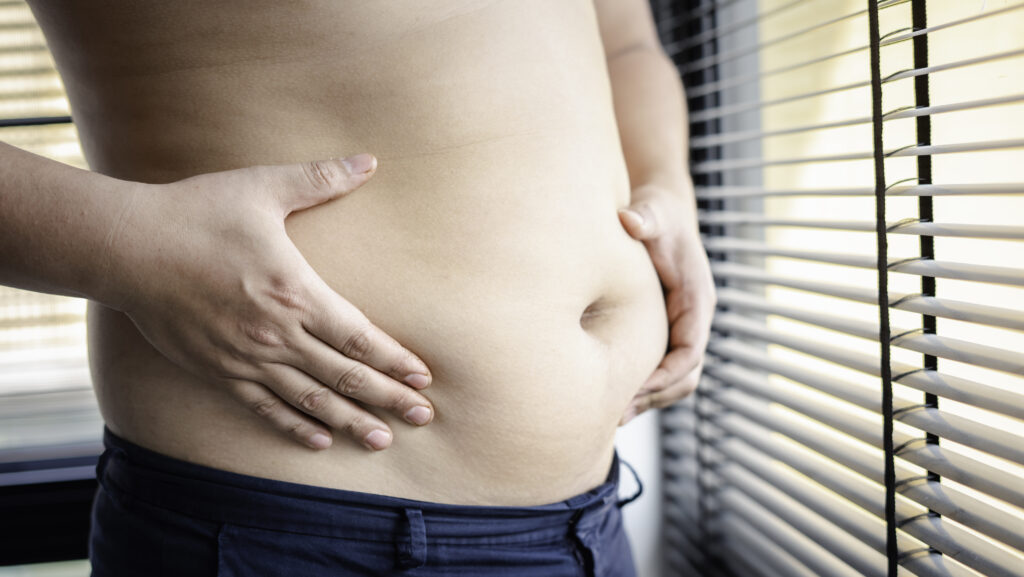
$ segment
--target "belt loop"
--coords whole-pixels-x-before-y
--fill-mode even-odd
[[[95,470],[96,478],[101,481],[103,480],[109,458],[110,458],[111,449],[105,449],[101,454],[98,459]]]
[[[623,459],[619,461],[628,468],[635,480],[637,485],[637,491],[631,496],[617,501],[617,507],[621,508],[639,498],[643,492],[643,484],[633,466]]]
[[[104,483],[106,476],[106,472],[109,466],[111,459],[118,459],[122,460],[126,457],[125,453],[121,448],[108,446],[99,456],[95,469],[96,480],[100,483]]]
[[[421,567],[426,564],[427,546],[425,525],[421,510],[409,508],[404,511],[409,530],[409,542],[403,540],[399,544],[399,566],[404,569],[411,569]]]

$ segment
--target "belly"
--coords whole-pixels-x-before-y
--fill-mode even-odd
[[[94,372],[106,418],[117,432],[136,442],[177,457],[228,470],[297,482],[442,502],[501,504],[537,504],[565,498],[598,485],[607,471],[615,429],[625,407],[665,352],[667,325],[660,286],[644,247],[623,232],[614,211],[622,203],[622,190],[606,177],[581,179],[577,171],[539,165],[543,178],[516,179],[502,166],[485,167],[485,157],[541,162],[553,158],[552,149],[522,145],[478,153],[474,170],[438,186],[412,168],[381,161],[377,180],[341,201],[289,217],[287,231],[313,267],[329,285],[430,366],[435,381],[426,394],[436,408],[435,422],[417,429],[384,412],[375,411],[396,433],[391,449],[375,455],[339,435],[331,450],[315,454],[281,437],[234,400],[193,380],[154,352],[121,315],[94,305],[90,320]],[[564,145],[556,158],[581,160],[580,147]],[[407,179],[417,182],[415,199],[398,182]]]
[[[102,171],[137,180],[168,180],[210,170],[269,162],[287,162],[361,151],[375,152],[381,162],[374,180],[346,198],[288,217],[287,230],[299,249],[328,284],[429,365],[435,380],[426,393],[437,410],[433,424],[416,429],[380,411],[396,433],[392,448],[372,455],[354,443],[338,442],[329,450],[314,453],[286,440],[221,392],[204,387],[154,352],[124,316],[94,304],[90,309],[91,355],[99,399],[108,424],[126,438],[172,456],[236,472],[324,486],[442,502],[513,505],[552,502],[600,484],[610,463],[613,434],[624,408],[665,352],[667,324],[660,285],[644,247],[623,232],[615,211],[629,203],[629,184],[618,140],[596,27],[571,27],[566,13],[563,45],[558,54],[531,52],[557,27],[554,13],[541,27],[514,11],[491,10],[451,19],[443,64],[423,55],[430,41],[378,51],[378,60],[395,62],[394,75],[378,74],[373,84],[390,98],[349,98],[341,108],[324,105],[323,95],[347,90],[329,81],[284,93],[258,89],[242,106],[290,128],[272,137],[238,116],[210,114],[214,127],[173,124],[174,114],[147,112],[138,89],[130,91],[146,130],[125,126],[125,132],[162,135],[134,146],[82,126],[91,162]],[[357,78],[370,73],[354,68],[322,70],[322,60],[311,59],[289,69],[308,78]],[[507,35],[470,56],[457,48],[490,27]],[[402,71],[431,63],[430,76],[401,84]],[[192,72],[190,107],[206,85],[203,72]],[[517,86],[493,87],[494,76],[517,79]],[[261,79],[259,72],[240,67],[233,77]],[[209,111],[218,107],[217,89],[207,87]],[[531,73],[520,68],[523,59],[538,63]],[[162,92],[158,102],[176,100]]]
[[[393,184],[384,179],[337,204],[294,217],[288,225],[292,238],[325,280],[430,366],[436,381],[427,394],[436,405],[437,419],[430,427],[415,430],[392,419],[398,445],[410,443],[409,457],[420,462],[409,471],[408,486],[420,484],[422,470],[437,462],[458,463],[456,478],[466,476],[466,486],[454,486],[448,479],[433,500],[475,495],[488,502],[538,490],[538,485],[570,495],[600,482],[607,470],[614,431],[625,406],[664,354],[667,328],[660,286],[644,247],[624,234],[615,213],[629,191],[606,167],[623,168],[613,139],[567,139],[560,134],[552,139],[525,139],[475,151],[466,166],[474,167],[433,186],[413,168],[401,172],[413,180]],[[603,167],[586,176],[578,167]],[[419,191],[415,201],[408,200],[409,189]],[[528,174],[517,173],[522,165],[533,167]],[[389,165],[382,162],[377,175],[384,175]]]

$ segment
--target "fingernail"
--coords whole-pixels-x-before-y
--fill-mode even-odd
[[[427,406],[415,406],[405,413],[405,419],[410,422],[417,425],[425,425],[430,422],[432,416],[432,412]]]
[[[391,439],[391,434],[383,429],[376,429],[371,432],[365,437],[364,442],[371,448],[375,450],[381,450],[385,449],[389,446]]]
[[[408,375],[404,378],[404,382],[414,388],[419,389],[426,388],[429,384],[429,380],[427,376],[419,373],[413,373]]]
[[[357,175],[367,173],[373,170],[376,160],[374,156],[366,153],[362,153],[342,160],[343,163],[351,175]]]
[[[645,223],[645,220],[641,214],[637,212],[630,209],[620,209],[618,212],[623,215],[632,222],[634,226],[639,227],[643,227]]]
[[[330,437],[322,433],[316,433],[309,438],[309,443],[313,448],[318,449],[324,449],[329,448],[332,442]]]

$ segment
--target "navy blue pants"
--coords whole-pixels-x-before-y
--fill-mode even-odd
[[[555,504],[527,507],[489,507],[440,504],[296,484],[236,474],[180,461],[139,447],[105,431],[106,449],[97,468],[100,487],[94,503],[90,551],[94,577],[265,577],[446,576],[635,577],[632,555],[622,525],[620,506],[617,493],[619,462],[617,455],[607,481],[595,489]]]

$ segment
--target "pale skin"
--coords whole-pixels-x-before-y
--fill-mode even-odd
[[[666,304],[670,327],[669,351],[657,369],[647,380],[623,416],[622,425],[650,408],[663,408],[691,394],[698,384],[716,300],[709,263],[700,241],[696,215],[693,185],[685,162],[688,146],[685,97],[674,65],[661,48],[650,18],[646,2],[616,2],[612,0],[597,0],[595,4],[607,57],[618,126],[632,190],[630,208],[619,212],[622,224],[632,237],[644,242],[666,293]]]
[[[322,282],[285,234],[284,219],[291,213],[341,198],[368,180],[374,173],[333,161],[215,173],[161,185],[134,183],[74,169],[0,145],[0,190],[5,208],[0,218],[0,283],[31,290],[85,297],[127,314],[152,345],[169,359],[215,386],[223,386],[277,429],[313,450],[331,445],[333,430],[350,435],[369,449],[381,450],[394,440],[391,428],[363,406],[382,407],[418,426],[432,421],[433,405],[418,391],[428,386],[432,376],[424,363],[370,322],[361,312]],[[646,247],[665,290],[671,349],[623,414],[622,423],[653,407],[663,407],[689,394],[696,385],[714,306],[713,284],[697,231],[692,188],[685,166],[685,103],[675,69],[660,50],[645,1],[596,2],[615,103],[615,112],[632,189],[630,210],[619,212],[623,228]],[[370,376],[358,384],[346,379],[358,367],[373,369],[357,373]]]
[[[392,440],[388,427],[353,401],[389,408],[416,425],[430,422],[431,403],[416,391],[429,385],[430,373],[423,362],[377,328],[344,299],[329,289],[306,263],[284,232],[284,219],[289,213],[345,196],[372,176],[376,161],[370,156],[313,162],[295,166],[262,167],[205,175],[167,185],[147,185],[117,180],[50,161],[1,144],[0,176],[5,209],[0,217],[0,283],[36,291],[87,298],[127,313],[159,351],[186,369],[228,390],[277,428],[315,450],[331,445],[331,427],[349,433],[372,449],[384,449]],[[372,382],[362,390],[340,395],[345,375],[358,363],[374,368]],[[268,327],[288,337],[288,348],[267,341]],[[331,389],[318,386],[311,377],[295,378],[309,374]],[[232,194],[245,194],[244,203]]]

